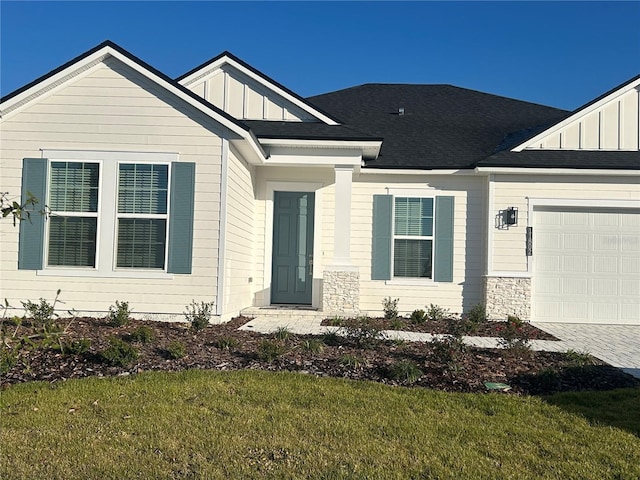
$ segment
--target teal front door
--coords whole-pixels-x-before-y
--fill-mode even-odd
[[[271,298],[271,304],[293,304],[310,305],[312,301],[313,265],[314,207],[314,192],[274,192],[273,240],[272,267]]]

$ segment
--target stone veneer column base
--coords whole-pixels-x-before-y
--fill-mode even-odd
[[[356,268],[348,269],[350,268],[330,267],[323,271],[322,298],[322,311],[327,314],[338,315],[357,315],[359,311],[359,272]]]
[[[484,278],[484,294],[485,306],[488,318],[492,320],[502,320],[506,319],[508,315],[514,315],[523,320],[529,321],[531,317],[531,278],[525,277],[488,276]]]

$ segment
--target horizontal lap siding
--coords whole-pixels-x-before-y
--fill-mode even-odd
[[[219,127],[200,113],[178,101],[140,75],[115,61],[110,60],[2,122],[0,129],[2,135],[0,165],[3,190],[20,195],[22,158],[41,157],[41,149],[126,151],[179,153],[179,161],[196,162],[195,220],[192,275],[174,275],[173,279],[92,278],[57,276],[37,276],[34,271],[17,271],[18,229],[6,220],[0,222],[0,265],[1,271],[0,296],[19,306],[21,301],[54,296],[57,289],[62,289],[61,299],[66,302],[63,308],[87,311],[104,311],[117,300],[129,301],[134,311],[181,314],[191,299],[211,301],[215,299],[217,287],[219,215],[222,141]]]
[[[485,236],[483,222],[485,215],[485,189],[482,179],[467,177],[424,176],[410,177],[391,175],[387,177],[369,176],[362,175],[353,186],[352,223],[352,234],[351,249],[353,262],[359,267],[361,283],[360,294],[360,309],[367,312],[382,313],[382,300],[388,296],[399,299],[400,312],[407,313],[432,303],[459,313],[482,301],[482,287],[481,282],[483,271]],[[452,283],[439,282],[429,285],[414,285],[402,284],[398,281],[387,282],[379,280],[371,280],[371,248],[373,195],[387,195],[386,187],[393,188],[419,189],[423,187],[430,187],[437,190],[436,195],[455,196],[454,235],[454,267]],[[423,190],[425,196],[434,195],[427,190]]]
[[[640,190],[640,180],[636,177],[617,177],[571,176],[530,176],[505,175],[494,177],[493,189],[494,195],[494,214],[511,206],[518,208],[518,226],[505,230],[493,229],[492,239],[493,259],[490,270],[501,272],[526,272],[527,268],[525,227],[531,224],[528,220],[528,198],[573,199],[598,200],[637,200]],[[493,217],[489,220],[493,225]]]
[[[255,270],[254,249],[256,244],[254,231],[255,219],[255,197],[253,184],[252,173],[248,166],[231,152],[229,158],[227,192],[227,214],[225,248],[225,254],[224,297],[223,302],[225,314],[236,315],[242,309],[252,305]]]

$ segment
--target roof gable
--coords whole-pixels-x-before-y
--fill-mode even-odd
[[[525,150],[575,150],[598,151],[636,151],[640,149],[640,74],[575,110],[555,124],[532,136],[512,149],[515,153]]]
[[[308,121],[321,122],[330,125],[338,125],[339,121],[316,107],[301,97],[228,52],[224,52],[178,78],[178,82],[238,119],[278,121],[304,122]]]
[[[89,72],[111,58],[122,63],[140,74],[157,87],[165,91],[200,111],[213,120],[225,127],[237,137],[245,140],[242,150],[251,160],[259,161],[266,156],[248,127],[230,115],[211,104],[162,73],[131,54],[116,44],[110,41],[105,41],[92,49],[80,55],[54,70],[0,99],[0,122],[24,108],[28,105],[64,87],[66,83]]]

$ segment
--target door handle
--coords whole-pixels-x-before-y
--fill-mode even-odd
[[[313,271],[313,257],[311,256],[309,257],[308,266],[309,266],[308,271],[308,275],[312,275]]]

